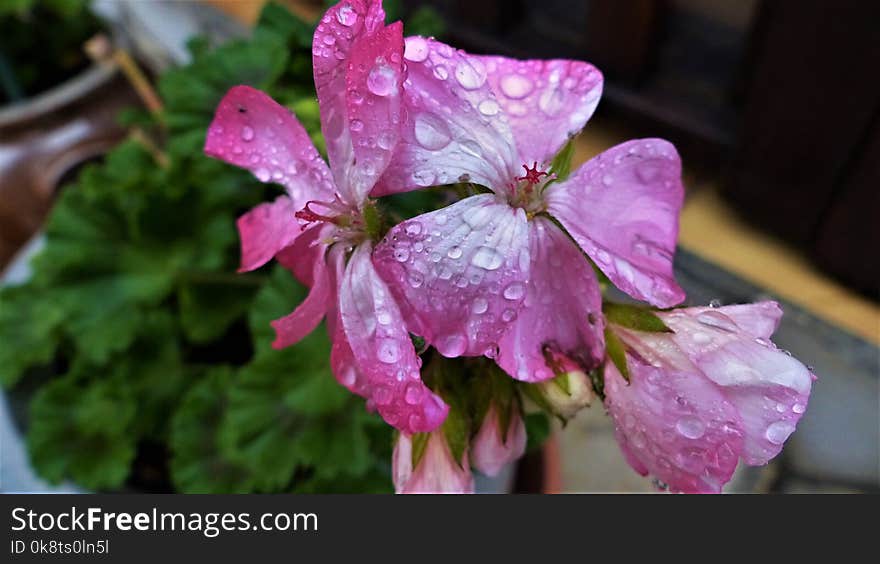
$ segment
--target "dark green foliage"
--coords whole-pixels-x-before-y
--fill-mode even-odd
[[[0,105],[24,100],[61,84],[86,68],[89,61],[82,48],[85,41],[101,30],[101,23],[89,12],[87,0],[1,0],[0,5]]]

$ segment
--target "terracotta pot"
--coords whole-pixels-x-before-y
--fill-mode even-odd
[[[26,101],[0,108],[0,271],[23,243],[33,236],[42,224],[57,188],[82,164],[103,154],[124,137],[125,131],[115,120],[120,109],[137,104],[137,98],[114,68],[94,65],[69,81]]]

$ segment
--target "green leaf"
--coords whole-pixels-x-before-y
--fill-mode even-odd
[[[28,449],[32,463],[39,474],[53,484],[69,476],[79,484],[90,489],[110,489],[119,487],[128,476],[130,464],[135,455],[135,436],[132,431],[137,410],[135,400],[111,380],[86,382],[76,373],[46,384],[32,400],[27,438]]]
[[[411,439],[412,443],[411,448],[411,458],[412,468],[415,469],[421,461],[425,453],[430,436],[430,433],[414,433]]]
[[[549,417],[545,413],[537,412],[524,415],[524,422],[526,427],[527,443],[526,452],[533,452],[541,448],[551,433],[551,426]]]
[[[571,170],[571,164],[575,149],[575,138],[571,137],[556,156],[552,160],[550,168],[550,172],[556,175],[556,181],[562,181],[568,178]]]
[[[630,376],[627,364],[625,352],[625,346],[616,334],[607,326],[605,330],[606,353],[626,381],[630,383]]]
[[[224,334],[231,324],[245,315],[259,288],[258,283],[246,283],[250,279],[243,277],[226,280],[224,276],[213,280],[206,278],[201,281],[181,284],[178,289],[178,302],[181,326],[187,338],[194,343],[205,343],[215,340]],[[229,274],[230,278],[236,274]]]
[[[298,48],[310,51],[314,32],[314,25],[306,22],[283,6],[273,1],[266,3],[261,12],[255,27],[255,34],[273,35],[291,48]]]
[[[593,389],[596,394],[604,404],[605,396],[606,398],[604,388],[605,388],[604,375],[604,363],[602,366],[589,372],[589,375]]]
[[[446,419],[441,427],[442,433],[448,444],[452,455],[456,462],[461,466],[463,462],[463,457],[469,445],[470,433],[470,423],[467,413],[453,405],[451,405]]]
[[[29,367],[50,362],[53,357],[60,337],[58,327],[63,318],[63,312],[49,301],[44,299],[42,294],[27,286],[0,288],[0,384],[6,387],[12,387]]]
[[[672,330],[650,309],[644,306],[625,304],[619,304],[611,302],[606,302],[602,304],[602,312],[608,322],[637,331],[644,331],[654,333],[672,333]]]
[[[183,398],[172,418],[169,441],[171,453],[170,467],[172,480],[179,491],[186,493],[246,493],[250,491],[247,469],[240,464],[233,463],[224,458],[218,444],[217,433],[225,412],[226,391],[233,376],[232,370],[227,367],[216,367],[211,369],[201,381],[190,389]]]
[[[197,129],[206,131],[219,101],[230,88],[239,84],[247,84],[262,90],[268,89],[282,74],[288,61],[288,50],[285,43],[275,33],[256,34],[251,40],[234,40],[207,54],[185,67],[169,70],[159,80],[158,88],[165,105],[165,121],[172,132]]]

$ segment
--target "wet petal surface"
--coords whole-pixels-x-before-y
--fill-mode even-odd
[[[422,383],[420,376],[421,360],[416,354],[399,309],[389,289],[373,267],[370,243],[364,243],[356,248],[345,270],[340,287],[339,306],[343,328],[357,365],[367,380],[370,398],[386,422],[404,432],[410,433],[431,431],[444,422],[449,407]]]
[[[598,283],[592,269],[573,242],[548,219],[539,217],[529,223],[531,261],[530,280],[525,287],[525,302],[516,319],[507,330],[499,343],[498,364],[513,377],[523,381],[534,382],[545,380],[554,376],[554,370],[548,365],[546,356],[551,350],[576,360],[584,371],[588,371],[600,362],[604,353],[603,322],[601,311],[601,295]]]
[[[508,122],[488,84],[485,68],[479,60],[440,42],[420,37],[407,37],[405,56],[408,72],[404,87],[405,120],[401,132],[401,139],[389,168],[372,194],[384,195],[440,184],[470,181],[498,190],[510,183],[518,167],[513,137]]]
[[[374,257],[376,267],[397,297],[411,331],[422,336],[442,354],[448,357],[496,354],[498,341],[509,324],[515,320],[525,296],[525,285],[528,280],[530,264],[527,221],[523,211],[498,202],[494,195],[484,194],[462,200],[446,208],[405,221],[392,229],[377,248]]]
[[[522,162],[550,162],[570,137],[580,132],[593,113],[601,97],[603,82],[602,74],[593,66],[585,62],[569,60],[519,60],[494,56],[477,57],[485,67],[490,85],[501,108],[506,114],[514,135],[519,156]]]
[[[328,167],[318,153],[306,131],[290,110],[278,104],[264,93],[248,86],[236,86],[229,90],[220,103],[208,131],[204,151],[210,156],[251,171],[259,181],[276,183],[285,187],[296,211],[302,208],[308,200],[332,199],[334,188]]]
[[[678,217],[683,201],[680,159],[674,147],[668,142],[658,139],[645,139],[623,143],[590,160],[564,182],[550,185],[545,195],[550,214],[559,220],[580,246],[617,287],[631,296],[659,307],[670,307],[683,301],[685,294],[673,277],[673,261],[678,231]]]

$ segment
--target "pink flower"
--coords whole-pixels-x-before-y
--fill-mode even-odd
[[[602,76],[593,66],[573,60],[520,61],[499,57],[472,56],[431,39],[406,38],[405,120],[397,149],[375,192],[382,194],[453,182],[471,182],[491,188],[491,193],[473,196],[440,210],[419,216],[394,227],[374,252],[374,263],[398,300],[409,326],[447,357],[487,355],[513,377],[533,383],[555,376],[547,356],[566,357],[588,371],[601,363],[604,347],[600,289],[585,252],[618,287],[635,297],[664,308],[681,302],[685,295],[673,279],[672,262],[683,195],[679,158],[673,146],[656,138],[620,144],[590,161],[561,182],[546,173],[554,154],[583,127],[597,105],[602,87]]]
[[[238,222],[242,243],[242,270],[254,270],[275,256],[312,290],[295,312],[273,322],[277,337],[272,346],[282,347],[297,343],[326,317],[333,342],[332,367],[341,384],[368,398],[387,422],[405,432],[424,432],[436,428],[444,419],[449,408],[420,381],[420,364],[397,304],[371,263],[372,236],[377,217],[367,196],[389,162],[399,136],[401,109],[400,85],[404,77],[402,25],[398,22],[386,27],[380,0],[349,0],[329,9],[318,25],[313,44],[315,81],[329,160],[329,169],[292,113],[261,92],[243,85],[231,89],[220,103],[204,144],[206,154],[251,170],[260,181],[283,184],[286,194],[247,213]]]
[[[467,450],[464,452],[462,460],[458,461],[453,457],[442,431],[438,430],[418,439],[426,442],[420,455],[413,470],[413,436],[403,433],[399,435],[392,457],[392,474],[396,492],[401,494],[416,493],[474,493],[474,483],[468,460]]]
[[[783,312],[774,301],[715,308],[687,308],[655,313],[675,333],[645,333],[613,325],[612,329],[627,349],[626,360],[631,381],[628,385],[612,361],[605,365],[606,406],[615,423],[617,439],[629,464],[642,475],[650,474],[669,485],[671,490],[685,492],[718,492],[730,478],[740,458],[748,465],[763,465],[778,454],[806,409],[813,377],[808,368],[769,342]]]
[[[486,414],[479,430],[471,446],[472,466],[482,473],[488,476],[496,476],[504,466],[518,459],[524,454],[526,446],[526,430],[524,422],[517,408],[512,409],[506,427],[501,421],[496,407],[493,403]]]

